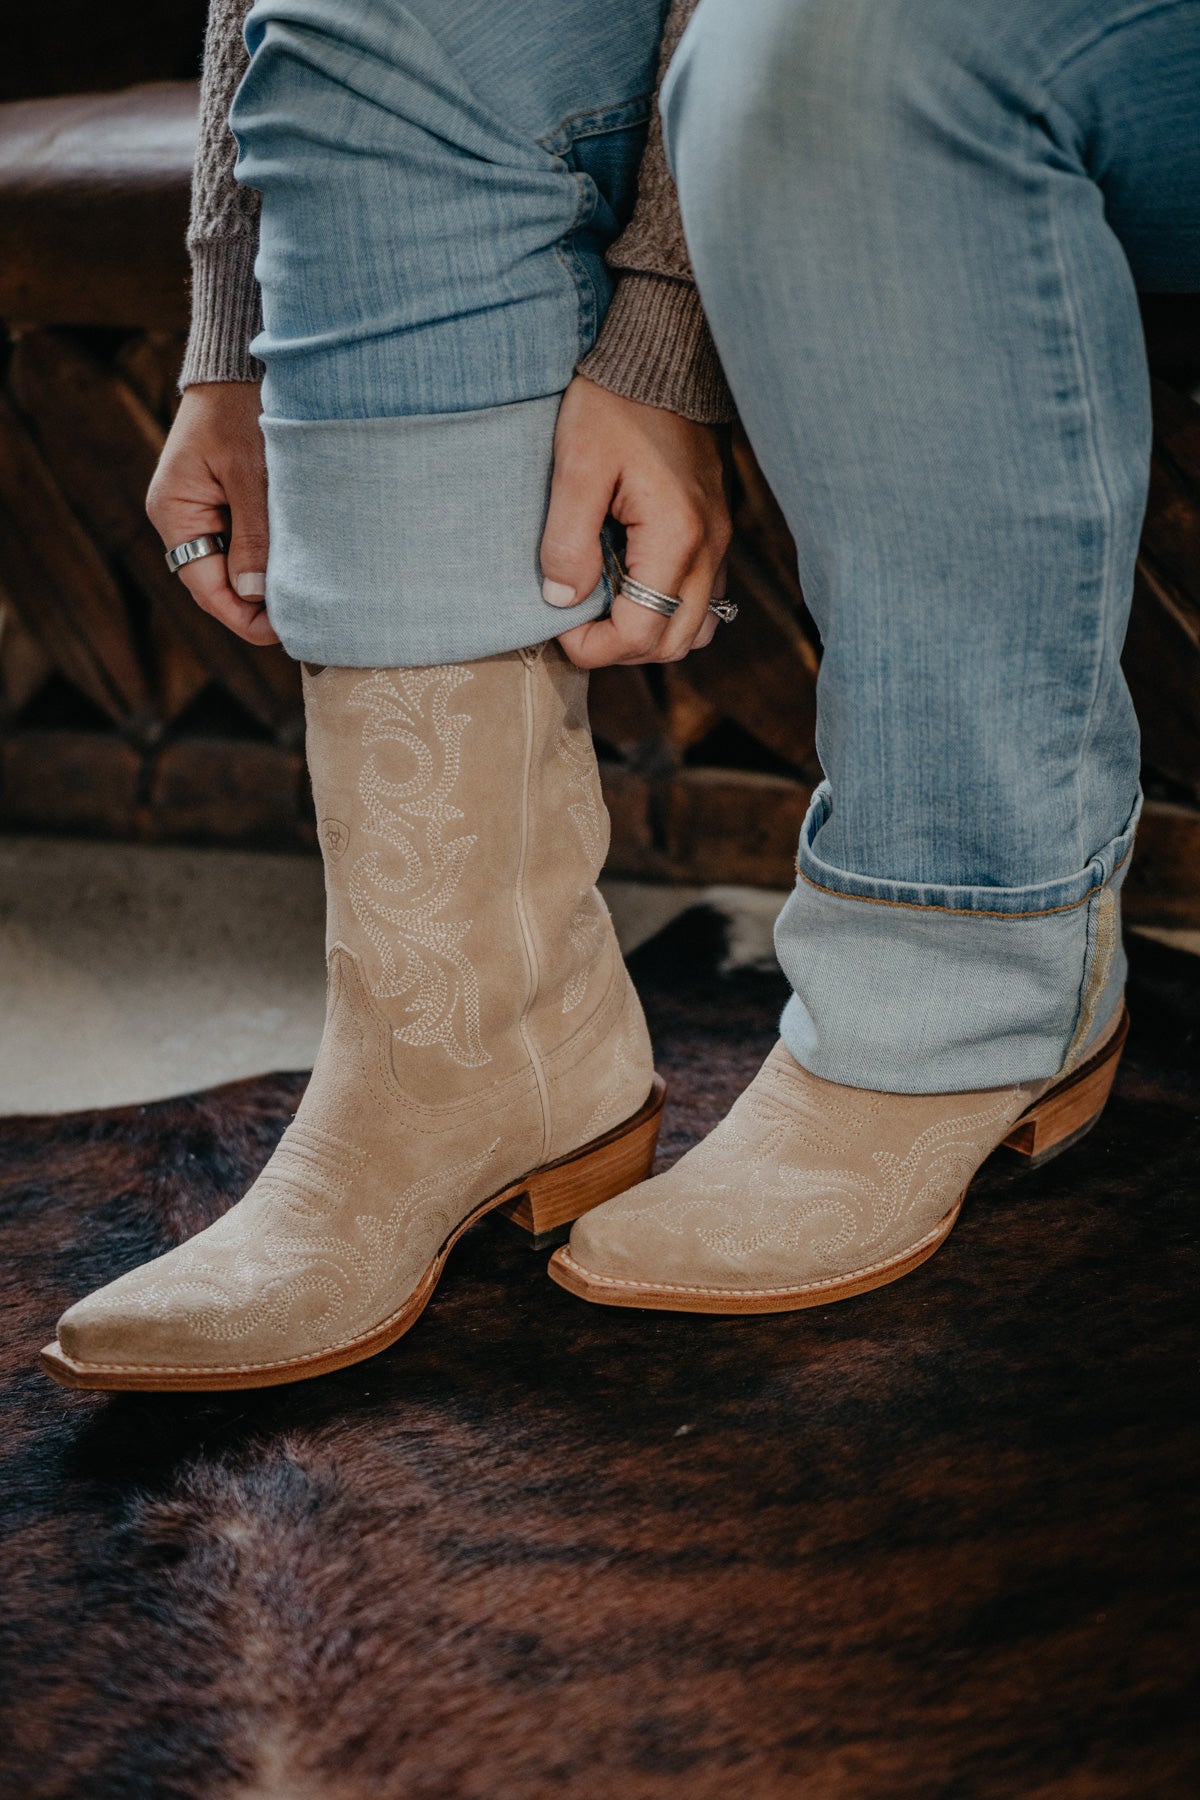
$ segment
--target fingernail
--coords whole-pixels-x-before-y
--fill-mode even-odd
[[[574,588],[561,582],[548,579],[543,579],[542,588],[542,597],[548,604],[558,607],[569,606],[575,602],[576,596]]]
[[[265,572],[244,572],[235,578],[234,586],[237,593],[244,598],[265,596],[266,580]]]

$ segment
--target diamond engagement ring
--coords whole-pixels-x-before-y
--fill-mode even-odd
[[[227,540],[223,533],[201,535],[180,544],[165,552],[165,559],[168,569],[175,574],[186,564],[210,555],[224,553],[227,549]]]
[[[732,623],[738,615],[738,607],[737,603],[724,599],[713,599],[709,604],[709,609],[721,622]]]

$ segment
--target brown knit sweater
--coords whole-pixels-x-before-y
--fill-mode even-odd
[[[578,366],[591,379],[615,392],[701,422],[714,423],[733,417],[733,408],[693,281],[676,198],[663,147],[661,124],[656,107],[639,173],[638,199],[631,222],[609,251],[608,261],[618,276],[616,292],[595,346]],[[260,297],[253,271],[257,246],[259,195],[234,181],[236,144],[228,123],[231,101],[247,62],[242,26],[252,0],[210,0],[201,86],[200,138],[194,173],[188,243],[192,266],[192,321],[179,387],[203,382],[258,379],[262,368],[246,348],[261,322]],[[698,0],[673,0],[665,27],[659,71],[661,79]]]

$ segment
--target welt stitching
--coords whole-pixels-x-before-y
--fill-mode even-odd
[[[901,1262],[929,1243],[945,1235],[956,1219],[962,1203],[962,1198],[934,1229],[914,1244],[886,1259],[839,1276],[829,1277],[813,1282],[780,1287],[727,1288],[641,1281],[597,1274],[574,1260],[566,1246],[559,1253],[562,1260],[592,1282],[619,1288],[722,1297],[741,1298],[766,1295],[771,1296],[805,1293],[843,1285]]]
[[[420,1281],[413,1293],[389,1318],[348,1340],[308,1356],[275,1361],[229,1365],[133,1365],[81,1362],[76,1365],[98,1373],[185,1374],[196,1376],[266,1371],[304,1365],[354,1347],[373,1338],[396,1322],[423,1293]],[[595,1274],[574,1262],[564,1247],[561,1256],[590,1280],[614,1286],[662,1291],[739,1297],[748,1294],[787,1294],[810,1291],[837,1285],[877,1271],[903,1260],[948,1229],[945,1218],[933,1231],[903,1252],[845,1276],[826,1278],[818,1282],[784,1288],[724,1289],[630,1281]],[[947,1217],[952,1226],[962,1199]],[[426,1279],[439,1260],[436,1256],[426,1272]]]
[[[640,123],[649,118],[655,93],[651,90],[628,101],[611,103],[604,106],[582,109],[565,117],[554,129],[535,140],[539,147],[554,155],[561,153],[552,149],[552,145],[562,141],[568,148],[582,136],[604,135]],[[592,123],[592,130],[583,129],[588,123]]]
[[[582,174],[571,171],[571,177],[575,183],[577,195],[575,215],[566,233],[555,245],[555,252],[563,266],[574,291],[576,302],[577,360],[581,360],[587,349],[585,326],[585,301],[582,282],[586,278],[591,292],[591,313],[596,311],[596,296],[590,280],[583,269],[573,266],[573,259],[577,260],[577,253],[567,248],[567,240],[577,232],[585,217],[588,198],[587,185]]]
[[[1056,288],[1068,324],[1065,341],[1059,336],[1056,358],[1064,372],[1068,371],[1083,418],[1084,459],[1099,502],[1098,542],[1094,570],[1081,584],[1079,600],[1087,606],[1089,623],[1099,624],[1103,621],[1111,583],[1114,550],[1119,524],[1119,512],[1099,436],[1094,382],[1090,381],[1088,350],[1080,324],[1078,295],[1061,242],[1058,213],[1044,169],[1040,170],[1039,192],[1047,244],[1053,265]],[[1082,852],[1082,776],[1096,724],[1096,714],[1105,664],[1105,644],[1102,630],[1091,631],[1092,651],[1091,689],[1083,713],[1074,770],[1078,849]]]
[[[1105,21],[1104,25],[1088,33],[1060,55],[1059,60],[1041,77],[1041,84],[1047,87],[1056,80],[1076,61],[1105,40],[1132,26],[1143,22],[1159,13],[1171,11],[1190,3],[1190,0],[1161,0],[1157,5],[1151,0],[1142,0],[1141,4],[1132,5],[1119,19]]]

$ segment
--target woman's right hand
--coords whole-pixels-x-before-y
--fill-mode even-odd
[[[213,554],[185,565],[178,575],[198,605],[251,644],[264,645],[279,642],[267,618],[264,600],[268,545],[267,480],[263,439],[259,423],[261,404],[259,383],[215,381],[186,388],[147,495],[146,511],[167,549],[204,534],[225,533],[229,543],[228,555]]]

